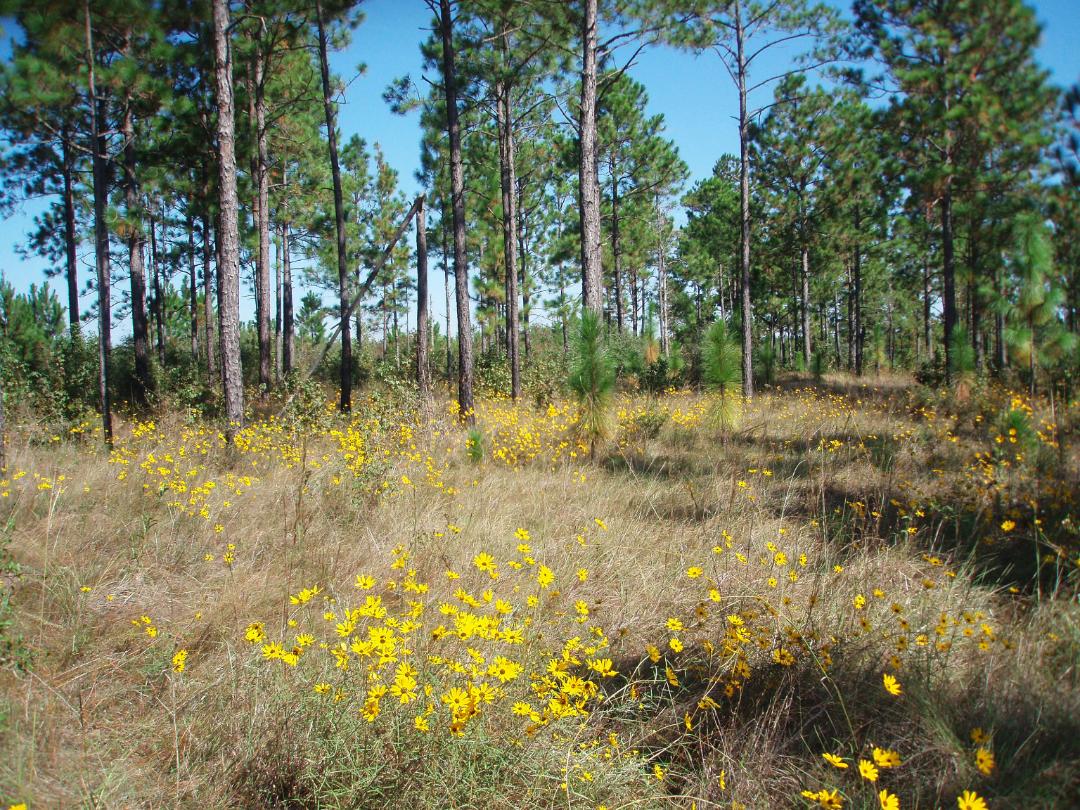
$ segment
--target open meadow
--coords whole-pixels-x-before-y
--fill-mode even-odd
[[[464,431],[446,399],[425,417],[400,398],[370,394],[349,420],[317,398],[297,398],[282,415],[250,422],[230,447],[212,424],[167,411],[153,421],[118,424],[113,452],[106,453],[90,424],[50,437],[28,427],[12,431],[0,488],[4,587],[0,623],[0,800],[37,807],[380,807],[759,808],[1069,807],[1080,804],[1080,632],[1076,430],[1080,410],[989,387],[962,402],[921,389],[905,378],[789,375],[754,398],[735,428],[719,429],[710,417],[710,396],[672,389],[660,396],[618,395],[616,432],[592,457],[578,438],[576,406],[481,398],[475,432]]]

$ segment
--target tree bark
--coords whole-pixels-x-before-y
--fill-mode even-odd
[[[135,124],[129,97],[124,105],[124,117],[122,126],[124,139],[124,210],[127,220],[127,263],[131,272],[132,298],[132,331],[134,338],[135,360],[135,388],[132,393],[134,401],[140,405],[145,405],[150,387],[150,338],[146,310],[146,272],[143,255],[146,243],[139,213],[138,180],[135,175]]]
[[[199,355],[198,338],[198,311],[197,276],[194,237],[194,220],[190,201],[189,200],[186,222],[189,268],[189,304],[190,326],[190,344],[192,360],[197,363]]]
[[[926,354],[928,362],[933,363],[934,359],[934,349],[932,337],[932,293],[930,272],[928,264],[924,264],[923,269],[923,335]]]
[[[4,389],[3,376],[0,374],[0,470],[6,468],[7,460],[6,453],[7,449],[5,416],[4,405]]]
[[[294,366],[294,316],[293,289],[291,265],[290,225],[288,221],[282,223],[282,322],[282,367],[284,375],[289,375]]]
[[[619,226],[619,203],[617,173],[616,167],[612,161],[612,181],[611,185],[612,199],[612,243],[613,269],[615,285],[615,305],[617,331],[622,334],[624,327],[623,296],[622,286],[621,245]]]
[[[583,307],[598,313],[602,310],[603,289],[601,256],[600,193],[597,166],[597,130],[596,113],[597,91],[597,0],[583,0],[581,93],[580,100],[580,141],[579,186]]]
[[[204,203],[206,207],[202,213],[201,221],[202,237],[202,257],[204,324],[204,344],[208,383],[212,380],[216,363],[214,345],[213,314],[213,273],[211,259],[211,234],[209,209],[209,191],[208,184],[204,184]]]
[[[442,266],[444,277],[445,309],[445,317],[446,327],[445,332],[446,366],[446,379],[448,386],[452,379],[452,356],[450,340],[450,327],[451,297],[449,279],[449,262],[448,257],[449,249],[447,237],[447,223],[445,207],[445,199],[440,199],[440,221]]]
[[[268,139],[266,121],[265,72],[267,55],[263,51],[263,45],[260,37],[256,42],[256,51],[254,59],[254,95],[256,142],[256,188],[257,204],[254,211],[258,234],[258,251],[256,265],[256,299],[258,303],[257,324],[259,351],[259,385],[264,398],[272,386],[271,368],[270,299],[269,265],[270,261],[268,158]]]
[[[861,246],[856,242],[853,252],[852,268],[853,272],[853,328],[855,363],[855,376],[862,376],[864,368],[864,341],[865,333],[862,312],[862,286],[861,263]],[[858,218],[856,214],[856,229],[858,229]]]
[[[810,328],[809,255],[809,249],[804,243],[801,249],[801,326],[803,341],[802,351],[805,368],[810,369],[812,349],[811,345]]]
[[[66,276],[68,299],[68,310],[70,333],[73,338],[80,330],[80,312],[76,247],[78,238],[76,232],[73,180],[74,168],[71,150],[69,125],[65,122],[62,132],[61,143],[62,154],[63,208]]]
[[[160,366],[165,367],[165,347],[166,343],[165,316],[165,305],[161,280],[161,267],[160,254],[157,246],[155,217],[151,211],[149,219],[151,276],[153,283],[154,297],[151,311],[156,327],[156,345]],[[163,210],[162,225],[162,240],[164,243],[164,212]]]
[[[525,358],[530,358],[530,287],[527,262],[527,243],[525,224],[526,220],[523,210],[522,192],[518,188],[517,195],[517,235],[520,270],[519,278],[522,301],[521,320],[521,331],[522,341]]]
[[[421,202],[416,215],[417,285],[417,328],[416,349],[417,379],[421,403],[426,408],[430,405],[431,395],[431,376],[428,352],[429,315],[428,306],[428,273],[426,231],[426,214],[424,203]]]
[[[275,385],[279,385],[282,377],[282,299],[283,289],[281,245],[280,240],[275,246],[274,275],[274,294],[275,310],[273,328],[274,366],[274,375]]]
[[[315,4],[322,90],[334,195],[339,297],[339,312],[342,322],[340,331],[341,345],[340,380],[340,410],[348,413],[351,409],[352,367],[351,333],[347,322],[349,303],[345,218],[336,133],[336,114],[331,94],[327,53],[327,41],[322,14],[322,0],[316,0]]]
[[[941,202],[941,218],[943,263],[942,268],[943,290],[943,315],[946,368],[946,380],[951,382],[953,372],[952,365],[954,360],[952,351],[951,338],[957,321],[955,281],[951,183],[947,180],[946,190]]]
[[[468,268],[466,250],[464,187],[455,64],[451,10],[449,0],[440,0],[440,23],[442,44],[443,74],[448,133],[450,148],[455,285],[458,328],[459,389],[458,396],[460,415],[471,427],[474,423],[472,335],[468,293]]]
[[[101,131],[105,110],[104,100],[97,97],[95,77],[95,59],[93,45],[90,0],[84,0],[86,58],[88,73],[88,107],[91,126],[95,245],[95,258],[99,319],[99,399],[102,415],[103,439],[108,446],[112,447],[112,428],[110,395],[111,327],[109,235],[106,221],[107,189],[106,140]]]
[[[1003,314],[1000,310],[995,313],[994,322],[994,330],[995,342],[994,347],[996,368],[1000,372],[1006,368],[1007,362],[1006,349],[1004,337],[1005,319]],[[995,279],[996,291],[999,299],[1004,297],[1003,281],[1004,269],[999,265],[995,271]]]
[[[238,204],[236,183],[235,136],[232,66],[229,43],[229,15],[228,0],[213,0],[215,71],[218,113],[220,225],[217,236],[220,247],[220,311],[223,382],[225,399],[226,435],[230,441],[243,423],[243,388],[239,324],[239,275]]]
[[[734,3],[736,34],[737,64],[736,75],[739,99],[740,183],[740,227],[741,249],[740,264],[742,343],[742,378],[743,396],[750,400],[753,396],[752,343],[753,317],[750,284],[751,234],[749,186],[749,160],[748,156],[749,126],[747,111],[747,68],[744,47],[745,34],[741,13],[742,1]]]
[[[665,358],[670,358],[670,348],[668,322],[668,297],[665,248],[663,237],[662,224],[659,213],[659,205],[657,205],[657,219],[658,249],[657,253],[659,316],[659,337],[661,351]]]
[[[501,81],[497,90],[497,122],[500,158],[500,179],[502,206],[502,222],[506,284],[506,322],[507,352],[511,370],[511,398],[516,401],[521,392],[520,376],[517,275],[518,271],[516,234],[517,228],[517,203],[514,138],[511,117],[510,88],[508,81]],[[509,34],[503,30],[501,46],[505,60],[507,49],[506,38]]]

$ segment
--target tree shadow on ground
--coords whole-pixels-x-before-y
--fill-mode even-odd
[[[707,665],[680,665],[664,657],[655,665],[649,657],[627,656],[615,662],[619,673],[635,673],[633,699],[628,699],[630,679],[621,676],[607,684],[607,711],[619,729],[631,728],[635,747],[670,772],[665,781],[673,795],[688,794],[725,807],[733,798],[750,806],[796,806],[800,789],[818,787],[813,778],[816,765],[822,778],[834,780],[840,775],[823,764],[822,753],[839,753],[847,759],[870,758],[871,744],[897,750],[906,765],[888,772],[888,788],[904,797],[905,806],[950,806],[961,791],[975,786],[996,807],[1080,807],[1080,718],[1041,695],[1016,689],[1008,701],[994,701],[980,676],[963,685],[934,688],[906,682],[903,700],[890,696],[880,686],[880,667],[873,658],[847,663],[840,654],[826,675],[808,655],[793,666],[757,665],[751,678],[738,688],[725,690],[725,673]],[[978,726],[991,733],[997,765],[993,780],[982,779],[976,774],[970,732]],[[709,660],[703,648],[694,646],[678,657],[679,662]],[[848,786],[861,785],[857,772],[848,771]],[[722,789],[717,776],[726,768],[729,784]],[[666,667],[672,666],[678,686],[668,679]]]

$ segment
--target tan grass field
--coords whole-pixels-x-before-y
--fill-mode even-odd
[[[251,426],[231,448],[210,425],[165,411],[151,423],[124,423],[110,457],[87,425],[55,436],[15,429],[0,487],[4,590],[0,626],[0,802],[45,807],[776,808],[1080,807],[1080,631],[1076,429],[1080,410],[985,390],[963,404],[921,392],[900,377],[861,382],[838,377],[789,379],[755,399],[726,434],[710,426],[708,398],[686,392],[618,398],[618,434],[590,460],[577,436],[574,406],[484,400],[478,412],[478,449],[443,404],[427,422],[385,396],[360,405],[351,422],[318,405]]]

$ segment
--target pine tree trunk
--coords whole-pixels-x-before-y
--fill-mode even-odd
[[[80,313],[77,258],[76,250],[78,238],[76,231],[73,180],[74,169],[71,151],[69,125],[65,122],[62,131],[61,143],[62,155],[62,173],[63,191],[62,195],[64,230],[65,262],[68,302],[68,311],[70,332],[73,338],[80,330]]]
[[[946,190],[941,203],[942,252],[943,258],[942,274],[943,286],[943,313],[946,380],[951,382],[953,361],[951,339],[957,321],[954,261],[954,255],[951,187],[946,180]]]
[[[855,366],[855,336],[856,332],[854,315],[855,311],[854,303],[855,301],[854,282],[850,262],[847,267],[848,282],[847,301],[847,315],[846,324],[847,352],[846,365],[848,371],[853,371]]]
[[[218,112],[219,170],[219,199],[220,221],[217,236],[220,258],[219,285],[222,363],[226,422],[226,435],[230,441],[243,423],[243,384],[240,348],[239,313],[239,271],[238,204],[236,182],[235,135],[232,69],[229,41],[229,13],[228,0],[213,0],[215,67]]]
[[[203,210],[201,219],[202,239],[202,257],[204,324],[204,342],[207,377],[208,382],[212,381],[216,364],[214,345],[213,280],[210,218],[208,209],[209,205],[209,188],[207,183],[204,187],[204,204],[207,208]]]
[[[582,55],[580,110],[580,142],[579,187],[581,244],[582,288],[583,306],[598,313],[602,310],[603,290],[601,255],[600,195],[597,164],[597,131],[596,112],[597,90],[597,0],[583,0],[583,11],[581,35]]]
[[[288,376],[294,367],[294,318],[293,289],[291,265],[290,225],[288,221],[282,223],[282,322],[282,365],[283,375]]]
[[[1004,337],[1005,320],[1003,312],[997,311],[994,318],[995,352],[995,364],[998,371],[1003,371],[1007,365],[1006,347]],[[995,279],[996,291],[999,299],[1004,297],[1003,281],[1004,270],[1000,265],[995,272]]]
[[[927,360],[932,364],[934,360],[934,347],[932,337],[932,295],[930,271],[928,264],[924,264],[923,269],[923,336]]]
[[[281,241],[278,241],[275,246],[274,276],[275,304],[275,312],[273,328],[274,362],[274,369],[275,385],[279,385],[282,378],[282,325],[283,287]]]
[[[452,24],[450,0],[440,0],[440,14],[444,85],[448,134],[450,149],[455,285],[458,329],[459,388],[458,395],[461,416],[470,426],[474,424],[472,333],[468,293],[468,267],[466,253],[464,186]],[[586,0],[595,4],[596,0]]]
[[[197,364],[199,355],[198,338],[198,311],[197,276],[194,237],[194,222],[192,210],[192,202],[189,200],[186,222],[188,249],[189,273],[189,305],[190,327],[190,344],[192,360]]]
[[[108,446],[112,447],[112,427],[109,385],[111,354],[111,323],[109,238],[106,219],[106,209],[108,196],[106,156],[107,142],[101,131],[105,116],[105,101],[97,97],[95,75],[95,62],[92,35],[92,25],[89,0],[84,0],[86,58],[88,73],[88,107],[91,127],[95,244],[95,258],[99,319],[99,399],[102,416],[103,439]]]
[[[810,369],[812,349],[811,345],[810,314],[809,269],[809,248],[804,244],[801,250],[801,326],[803,341],[802,351],[805,368]]]
[[[128,231],[126,239],[129,263],[131,295],[131,309],[133,329],[133,343],[135,367],[133,398],[135,403],[145,406],[151,384],[149,353],[149,336],[146,297],[146,277],[144,263],[144,238],[139,213],[139,195],[136,175],[134,150],[135,144],[134,124],[129,98],[125,106],[122,128],[124,138],[123,157],[126,227]]]
[[[519,223],[517,228],[518,250],[520,262],[520,286],[522,298],[522,340],[525,358],[530,358],[530,287],[527,263],[528,252],[527,247],[528,243],[525,232],[525,216],[522,212],[523,206],[523,201],[519,192],[517,209]]]
[[[855,369],[856,376],[862,376],[864,368],[864,340],[865,334],[862,313],[862,286],[861,263],[861,248],[857,242],[854,247],[852,264],[853,274],[853,326]],[[858,228],[858,217],[856,217],[856,231]]]
[[[509,83],[503,81],[497,90],[497,123],[500,159],[500,180],[502,203],[502,221],[506,286],[506,321],[507,351],[511,372],[511,398],[516,401],[521,392],[519,348],[517,265],[517,206],[515,153]],[[501,49],[506,60],[508,32],[502,31]]]
[[[446,379],[448,386],[452,378],[452,356],[450,338],[451,331],[450,327],[451,297],[449,279],[449,267],[448,254],[449,250],[447,236],[445,202],[443,198],[440,202],[441,238],[441,246],[442,266],[444,277],[445,309],[445,319]]]
[[[346,238],[344,209],[337,144],[336,115],[331,93],[327,52],[327,40],[323,21],[321,0],[316,0],[315,4],[321,77],[322,81],[323,101],[334,195],[337,254],[340,330],[341,344],[340,373],[340,410],[348,413],[351,409],[352,367],[351,335],[348,320],[349,299]]]
[[[151,274],[153,280],[154,302],[151,311],[156,326],[156,346],[160,365],[164,368],[166,339],[165,324],[165,305],[161,280],[161,266],[160,255],[157,245],[155,220],[152,212],[149,219]],[[164,241],[164,212],[163,210],[162,227],[162,241]]]
[[[417,332],[416,347],[417,379],[421,403],[425,408],[429,407],[431,398],[431,376],[428,353],[429,314],[428,307],[428,273],[426,231],[426,211],[422,200],[416,214],[417,285]]]
[[[7,450],[6,429],[4,402],[4,390],[3,375],[0,375],[0,469],[6,468],[7,462],[7,458],[6,454]]]
[[[741,262],[740,267],[742,337],[742,376],[743,396],[750,400],[753,396],[752,343],[753,320],[750,283],[751,239],[748,142],[749,138],[749,122],[747,110],[747,69],[744,42],[745,33],[741,16],[742,1],[738,0],[734,3],[736,34],[737,62],[736,80],[738,85],[739,103],[740,185]]]
[[[254,58],[254,96],[256,139],[256,188],[257,204],[254,211],[258,235],[258,251],[256,265],[256,299],[258,303],[257,324],[259,351],[259,383],[263,397],[271,388],[270,291],[269,268],[270,258],[268,158],[268,136],[266,122],[265,77],[265,56],[261,39],[256,42],[256,52]]]
[[[658,226],[658,246],[657,257],[658,279],[659,316],[659,335],[661,351],[666,359],[670,357],[670,348],[668,322],[668,296],[665,251],[662,232]]]
[[[618,185],[616,177],[616,168],[613,162],[612,169],[612,243],[613,269],[615,285],[615,306],[617,331],[622,334],[624,325],[621,255],[621,246],[619,226],[619,206]]]

